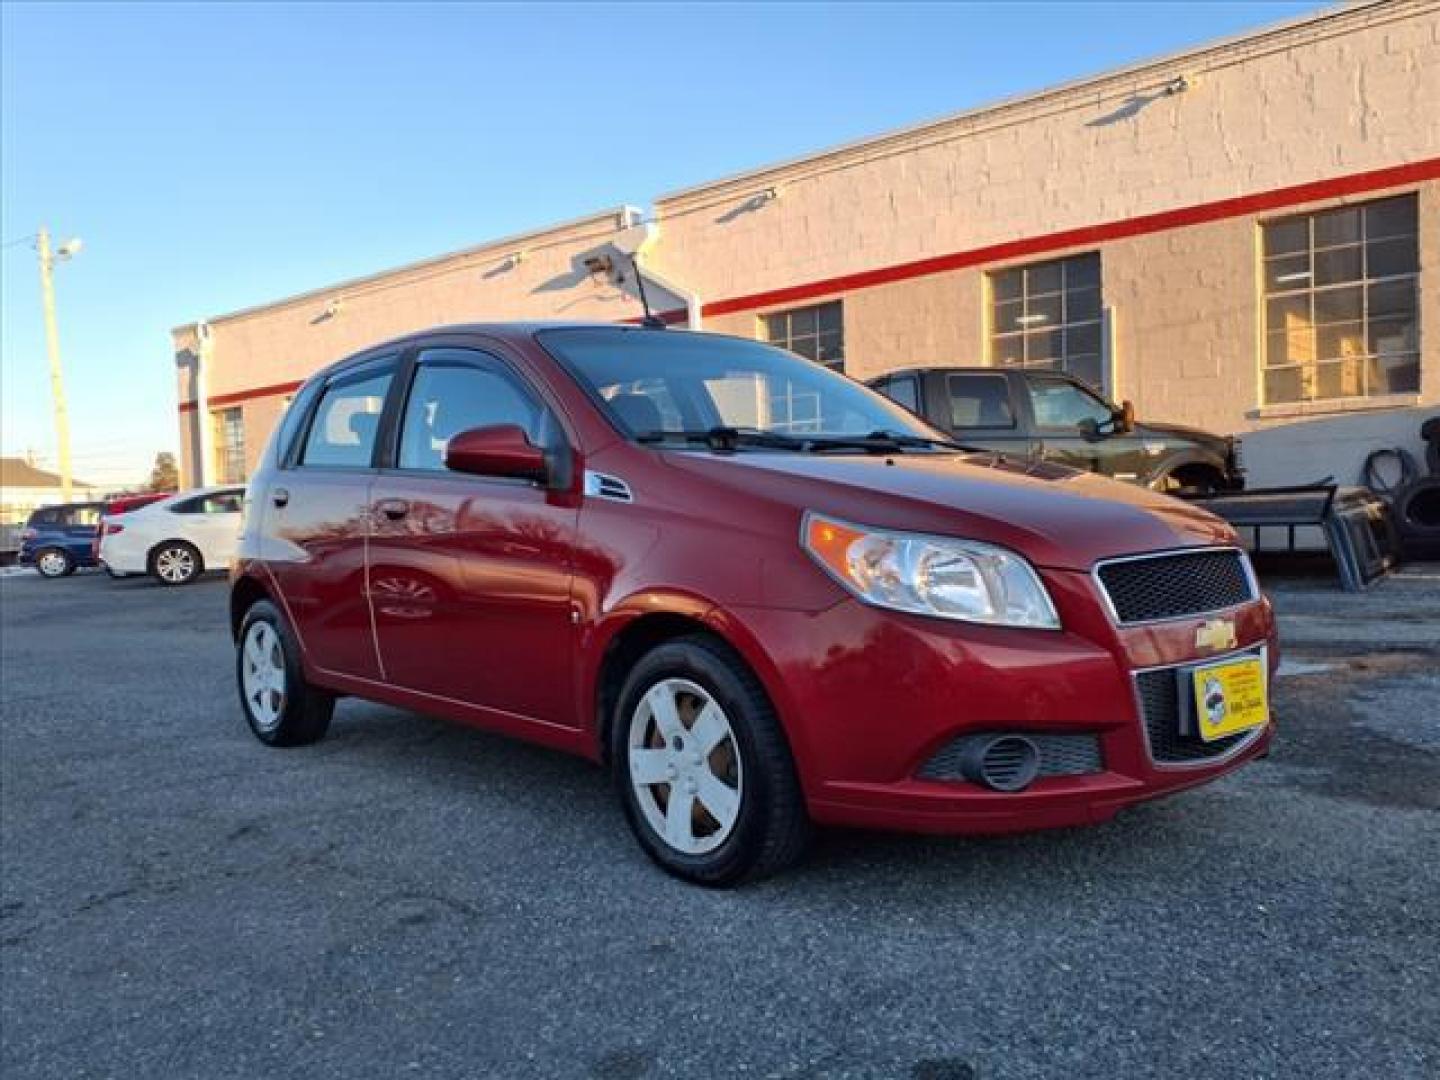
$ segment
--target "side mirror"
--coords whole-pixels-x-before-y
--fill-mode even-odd
[[[1135,409],[1132,401],[1127,399],[1122,401],[1120,409],[1114,415],[1114,429],[1116,434],[1125,434],[1133,431],[1135,427]]]
[[[452,471],[483,476],[518,478],[544,483],[549,478],[545,451],[531,443],[524,430],[517,425],[506,424],[473,428],[458,433],[447,442],[444,455],[444,465]]]

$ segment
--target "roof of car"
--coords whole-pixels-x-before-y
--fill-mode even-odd
[[[691,331],[667,329],[663,331],[633,323],[620,323],[599,321],[552,320],[530,320],[526,321],[445,324],[416,331],[376,343],[333,363],[316,373],[316,377],[325,376],[354,362],[366,359],[390,349],[403,348],[417,341],[450,335],[474,334],[487,336],[511,343],[529,339],[541,331],[581,329],[604,329],[624,332],[685,334]]]

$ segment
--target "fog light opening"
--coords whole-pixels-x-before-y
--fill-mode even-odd
[[[1039,749],[1030,739],[1016,735],[1003,735],[976,739],[967,746],[961,762],[962,773],[968,779],[1000,792],[1018,792],[1029,786],[1037,776],[1040,763]]]

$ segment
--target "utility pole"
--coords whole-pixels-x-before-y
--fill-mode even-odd
[[[48,227],[41,226],[37,236],[37,249],[39,257],[43,308],[52,393],[63,501],[70,502],[72,485],[70,433],[58,339],[53,282],[53,270],[55,255],[52,251]],[[61,247],[60,256],[65,259],[78,250],[78,242],[72,241]]]

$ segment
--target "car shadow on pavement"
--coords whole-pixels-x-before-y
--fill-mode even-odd
[[[284,753],[305,769],[338,767],[366,775],[365,784],[402,787],[418,800],[463,807],[486,820],[499,816],[527,835],[546,838],[546,845],[572,844],[571,860],[606,859],[611,870],[627,864],[638,884],[662,885],[693,892],[652,867],[630,836],[609,771],[579,758],[427,716],[349,699],[340,703],[328,738],[316,747]],[[849,829],[819,828],[807,860],[774,880],[749,886],[747,892],[791,895],[813,889],[817,883],[839,887],[844,894],[869,893],[916,897],[928,889],[1012,894],[1016,888],[1052,889],[1068,880],[1080,888],[1087,879],[1124,873],[1127,863],[1141,876],[1145,865],[1193,842],[1193,830],[1204,827],[1196,808],[1208,795],[1200,790],[1127,810],[1110,822],[1090,827],[985,837],[927,836]],[[1215,828],[1215,806],[1204,811]]]

